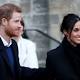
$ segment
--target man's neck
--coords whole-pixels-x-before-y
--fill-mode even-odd
[[[5,41],[7,41],[7,43],[10,43],[11,38],[4,33],[0,32],[0,36],[4,38]]]
[[[0,34],[0,36],[2,41],[4,45],[5,46],[9,47],[12,43],[11,39],[8,43]]]

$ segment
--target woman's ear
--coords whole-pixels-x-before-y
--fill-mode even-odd
[[[67,38],[69,35],[69,33],[68,32],[64,30],[63,33]]]

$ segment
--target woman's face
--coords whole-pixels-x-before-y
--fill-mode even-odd
[[[76,22],[70,34],[70,32],[64,32],[67,34],[64,34],[68,37],[67,38],[70,42],[72,44],[75,46],[75,45],[80,44],[80,21]]]

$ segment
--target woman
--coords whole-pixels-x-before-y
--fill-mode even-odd
[[[37,55],[36,50],[36,44],[32,41],[28,39],[26,39],[26,36],[24,39],[22,35],[24,32],[23,33],[24,29],[24,25],[25,27],[24,22],[22,19],[21,24],[22,26],[19,31],[17,36],[12,39],[15,39],[17,41],[19,52],[19,56],[18,54],[19,58],[19,61],[21,66],[32,68],[39,68]]]
[[[63,41],[62,42],[56,49],[49,51],[47,55],[47,59],[46,63],[47,69],[51,79],[49,80],[55,80],[53,79],[60,80],[80,80],[80,17],[78,15],[74,14],[66,14],[68,15],[64,16],[62,24],[60,29],[61,31],[64,35]]]

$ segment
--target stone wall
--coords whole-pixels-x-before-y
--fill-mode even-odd
[[[49,33],[53,38],[54,36],[57,40],[61,41],[62,37],[62,36],[59,30],[60,26],[61,23],[64,16],[65,15],[69,13],[74,13],[80,15],[80,1],[78,0],[74,1],[76,0],[49,0],[49,18],[50,22],[49,20],[50,24],[50,27],[49,25],[50,31],[49,32],[51,33]]]

